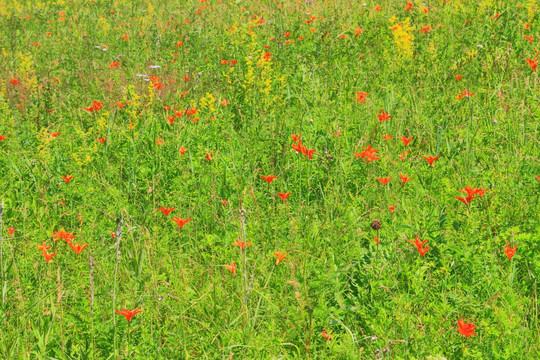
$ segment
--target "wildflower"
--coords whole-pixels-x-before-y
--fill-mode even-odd
[[[262,180],[263,179],[268,183],[272,183],[273,180],[278,179],[278,177],[273,175],[269,175],[265,177],[266,176],[261,175]]]
[[[184,79],[187,83],[190,79],[190,77],[189,76],[185,76]]]
[[[50,262],[52,258],[52,257],[56,255],[56,253],[52,253],[50,254],[45,251],[43,251],[40,255],[44,257],[46,262]]]
[[[229,265],[225,265],[225,268],[231,273],[235,276],[236,276],[236,272],[237,264],[234,262],[233,262]]]
[[[390,212],[393,213],[394,213],[395,209],[395,204],[393,205],[387,205]]]
[[[331,338],[332,337],[323,330],[321,333],[321,334],[326,340],[330,340]]]
[[[469,98],[474,95],[476,94],[472,93],[471,93],[467,90],[461,91],[461,94],[458,95],[457,98],[459,100],[461,100],[463,98]]]
[[[222,206],[226,206],[227,202],[227,200],[223,199],[222,201],[221,199]]]
[[[87,247],[87,244],[80,245],[77,243],[75,243],[75,245],[70,244],[72,243],[68,243],[68,244],[75,252],[78,256],[82,251],[83,250]]]
[[[364,151],[359,153],[353,153],[354,156],[355,154],[356,159],[360,158],[364,158],[369,162],[367,159],[372,159],[369,161],[375,160],[374,158],[379,150],[371,148],[371,145],[366,146],[368,147],[363,147],[364,149]],[[379,160],[381,159],[376,158]]]
[[[438,155],[434,157],[432,156],[428,156],[430,157],[421,156],[429,163],[427,164],[431,165],[438,159],[439,159],[440,156]]]
[[[285,261],[285,258],[287,254],[285,253],[275,252],[274,254],[277,258],[276,262],[275,260],[275,265],[277,265],[281,262],[279,261]]]
[[[523,38],[527,40],[531,43],[534,41],[534,38],[530,36],[526,36]]]
[[[409,151],[406,151],[402,152],[399,156],[402,162],[403,161],[405,160],[405,156],[409,154]]]
[[[19,84],[19,80],[14,78],[8,80],[14,85],[18,85]]]
[[[128,322],[131,320],[133,316],[137,314],[142,312],[142,310],[136,309],[138,308],[132,310],[128,310],[124,308],[123,310],[115,310],[115,312],[124,316]]]
[[[251,246],[253,244],[250,242],[246,242],[242,241],[239,239],[235,239],[235,243],[231,244],[234,246],[237,246],[241,248],[239,249],[243,249],[247,246]]]
[[[505,253],[509,260],[513,259],[512,258],[515,254],[516,250],[518,246],[516,246],[512,248],[511,249],[510,244],[507,244],[507,246],[504,250]]]
[[[221,103],[222,106],[224,107],[229,104],[230,104],[230,102],[226,100],[222,100]]]
[[[422,27],[420,31],[425,34],[426,34],[432,29],[433,25],[426,25]]]
[[[8,227],[8,234],[10,235],[14,235],[14,234],[17,229],[15,228]]]
[[[109,65],[109,68],[114,68],[121,65],[122,64],[116,61],[115,61],[113,62]]]
[[[0,141],[2,141],[6,139],[8,137],[4,135],[0,135]]]
[[[51,248],[51,246],[47,246],[45,241],[40,245],[38,244],[37,246],[39,250],[43,251],[41,252],[47,252],[45,251]]]
[[[183,155],[190,149],[183,148],[183,145],[179,150],[180,154]]]
[[[380,239],[379,241],[378,237],[375,236],[374,239],[375,243],[378,244],[380,243]]]
[[[356,99],[361,105],[364,102],[369,94],[370,93],[362,92],[356,92]]]
[[[268,52],[267,52],[263,55],[262,59],[268,62],[271,58],[272,53]]]
[[[345,39],[346,37],[346,35],[340,35],[341,40],[342,39]]]
[[[374,9],[374,11],[379,12],[381,11],[382,7],[380,6],[376,6]]]
[[[462,78],[462,76],[460,75],[454,75],[456,79],[456,81],[460,81]]]
[[[420,238],[415,238],[415,241],[407,240],[409,242],[415,246],[419,252],[422,258],[424,256],[430,248],[427,245],[428,240],[420,241]],[[426,244],[426,246],[424,249],[423,245]]]
[[[404,145],[405,146],[406,146],[412,141],[413,137],[408,138],[404,136],[403,136],[399,139],[401,139]]]
[[[300,136],[295,134],[294,134],[290,136],[292,137],[290,138],[294,141],[293,142],[297,143],[300,139]]]
[[[162,207],[158,209],[160,211],[167,217],[170,213],[176,209],[177,208],[169,208],[171,207],[166,208],[162,206]]]
[[[163,144],[164,142],[165,141],[161,138],[157,138],[159,139],[155,139],[155,141],[158,146]]]
[[[205,156],[208,161],[211,161],[212,160],[213,152],[209,152],[211,153],[207,153],[206,156]]]
[[[175,217],[171,220],[177,224],[180,229],[187,223],[193,219],[191,218],[183,219],[176,217]]]
[[[166,118],[170,124],[171,125],[173,125],[176,118],[175,116],[166,116]]]
[[[289,192],[287,193],[278,193],[277,196],[281,198],[283,200],[287,200],[288,196],[292,193]]]
[[[460,327],[456,330],[463,335],[468,338],[472,335],[476,335],[478,334],[474,333],[474,328],[477,326],[472,323],[465,323],[464,319],[462,319],[458,321],[458,326]]]
[[[387,134],[383,134],[385,135],[382,135],[385,140],[387,141],[393,138],[394,137]]]
[[[53,133],[55,132],[48,134],[54,138],[61,134],[61,132],[59,132]]]
[[[355,36],[357,36],[363,33],[363,30],[360,28],[356,28],[355,31]]]
[[[70,176],[68,173],[67,176],[61,176],[64,180],[67,185],[73,178],[73,176]]]
[[[412,179],[411,177],[410,179],[408,175],[404,175],[401,173],[400,172],[400,177],[402,182],[404,183],[402,184],[405,184]]]
[[[465,198],[459,197],[454,197],[458,200],[462,202],[466,205],[468,206],[468,204],[469,204],[471,200],[475,199],[475,197],[471,196],[469,196]]]
[[[388,114],[388,113],[383,110],[380,112],[382,113],[377,115],[377,116],[381,123],[386,120],[389,120],[392,116]]]
[[[116,237],[116,233],[111,231],[108,231],[111,236],[112,239],[115,239]]]
[[[406,6],[403,8],[408,11],[411,10],[412,6],[413,8],[413,3],[408,1],[407,0]]]
[[[106,139],[107,138],[102,138],[98,139],[96,139],[94,140],[103,144],[105,143]]]
[[[525,60],[531,68],[532,71],[535,71],[538,65],[538,60],[536,57],[534,60],[530,59],[525,59]]]
[[[377,179],[384,185],[386,185],[390,180],[391,182],[391,178],[390,177],[386,177],[384,178],[378,177]]]

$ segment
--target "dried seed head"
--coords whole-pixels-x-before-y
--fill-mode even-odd
[[[371,224],[371,228],[375,230],[379,230],[381,226],[381,222],[377,220],[374,220]]]

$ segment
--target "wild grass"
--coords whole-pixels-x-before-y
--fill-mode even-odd
[[[4,205],[0,215],[0,358],[15,359],[532,359],[540,357],[537,278],[540,271],[539,143],[538,20],[536,1],[398,1],[220,1],[7,1],[0,3],[0,199]],[[477,326],[470,338],[457,331],[459,319]],[[417,238],[430,248],[423,256],[409,241]],[[76,237],[67,241],[51,237],[62,229]],[[130,321],[116,311],[141,309]],[[53,258],[48,262],[37,247],[44,242]],[[467,196],[466,187],[480,189],[466,201]],[[392,116],[386,121],[377,119],[383,110]],[[514,257],[507,255],[507,246],[517,246]],[[181,227],[172,219],[192,219]],[[260,176],[277,175],[270,184]],[[439,156],[431,165],[422,157]],[[159,208],[175,208],[167,217]],[[286,256],[277,265],[275,252]],[[295,134],[307,149],[303,155]],[[392,178],[385,186],[377,178]],[[75,253],[76,243],[87,247]],[[405,146],[401,136],[413,139]],[[399,175],[412,178],[404,184]]]

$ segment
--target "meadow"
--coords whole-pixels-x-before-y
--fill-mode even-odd
[[[540,335],[537,281],[540,274],[540,86],[538,76],[540,25],[538,0],[432,0],[428,1],[316,0],[150,0],[56,1],[4,0],[0,6],[0,359],[539,359]]]

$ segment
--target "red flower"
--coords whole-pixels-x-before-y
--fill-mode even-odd
[[[247,246],[249,246],[253,244],[250,242],[245,242],[238,239],[235,239],[235,243],[231,244],[234,246],[237,246],[243,249]]]
[[[168,216],[171,212],[175,210],[177,208],[169,208],[171,207],[166,208],[162,206],[162,207],[157,210],[161,211],[165,216]]]
[[[14,234],[17,229],[15,228],[8,227],[8,234],[10,235],[14,235]]]
[[[293,142],[297,143],[300,139],[300,136],[295,134],[294,134],[290,136],[292,137],[290,138],[294,141]]]
[[[8,80],[14,85],[18,85],[19,84],[19,80],[14,78]]]
[[[177,224],[180,229],[187,223],[193,219],[191,218],[183,219],[176,217],[175,217],[171,220]]]
[[[394,137],[387,134],[383,134],[385,135],[382,135],[385,140],[387,141],[393,138]]]
[[[388,205],[388,208],[391,213],[394,213],[395,209],[395,205]]]
[[[408,1],[407,1],[406,5],[404,9],[408,11],[409,9],[410,11],[413,6],[413,3],[412,3]]]
[[[435,160],[439,159],[440,156],[438,155],[434,157],[432,156],[428,156],[430,157],[421,156],[429,163],[427,164],[431,165],[433,164]]]
[[[528,40],[531,44],[534,40],[532,36],[525,36],[524,39]]]
[[[116,237],[116,233],[114,232],[109,231],[109,235],[110,234],[112,239],[115,239]]]
[[[205,156],[208,161],[211,161],[212,160],[213,152],[209,152],[211,153],[207,153],[206,156]]]
[[[275,252],[274,254],[277,258],[276,263],[275,261],[275,265],[278,265],[280,261],[285,261],[285,258],[287,254],[285,253]]]
[[[315,149],[309,149],[303,145],[302,146],[302,141],[300,138],[298,141],[298,144],[292,144],[291,147],[298,152],[303,154],[303,155],[309,157],[307,158],[312,159],[313,157],[313,153],[317,152],[316,151]]]
[[[458,100],[462,100],[460,99],[467,97],[465,98],[469,98],[474,95],[476,94],[472,93],[471,93],[467,90],[461,91],[461,94],[458,95],[457,98]]]
[[[138,308],[132,310],[128,310],[124,308],[122,311],[116,310],[115,311],[115,312],[124,316],[128,322],[132,319],[133,316],[137,314],[142,312],[142,310],[136,309]]]
[[[458,200],[462,202],[466,205],[468,206],[468,205],[472,199],[475,199],[475,197],[471,196],[469,196],[465,198],[459,197],[454,197]]]
[[[400,172],[400,177],[402,182],[404,183],[402,184],[405,184],[412,179],[411,177],[410,179],[408,175],[404,175],[401,173]]]
[[[376,157],[376,153],[380,150],[371,148],[371,145],[366,146],[368,147],[363,147],[364,151],[360,153],[352,153],[355,155],[356,159],[361,158],[365,158],[366,162],[369,162],[375,160],[380,160],[380,159]]]
[[[70,176],[68,173],[67,176],[61,176],[64,180],[67,185],[73,178],[73,176]]]
[[[59,132],[53,133],[55,132],[49,134],[54,138],[61,134],[61,132]]]
[[[284,200],[287,200],[288,196],[292,193],[289,192],[287,193],[278,193],[277,196]]]
[[[0,141],[2,141],[6,139],[8,137],[4,135],[0,135]]]
[[[463,78],[462,77],[461,75],[454,75],[457,81],[459,81]]]
[[[355,31],[355,36],[357,36],[363,33],[363,30],[360,28],[356,28]]]
[[[407,240],[409,242],[415,246],[419,252],[422,257],[424,257],[424,256],[430,248],[427,245],[428,240],[420,241],[420,238],[415,238],[415,241]],[[425,243],[427,247],[423,248],[423,246]]]
[[[87,247],[87,244],[81,245],[80,246],[77,242],[75,245],[73,245],[70,243],[67,244],[75,251],[75,252],[78,256],[82,251],[83,250]]]
[[[378,244],[380,243],[380,239],[379,241],[378,237],[375,236],[374,239],[375,243]]]
[[[426,25],[422,27],[420,31],[425,34],[427,34],[427,32],[428,32],[432,29],[433,25]]]
[[[272,53],[268,52],[267,52],[263,55],[262,59],[266,61],[269,61],[271,58]]]
[[[183,148],[183,146],[182,146],[179,150],[180,154],[183,155],[190,149],[188,149]]]
[[[383,178],[379,177],[377,179],[384,185],[386,185],[390,180],[391,182],[391,178],[387,177]]]
[[[538,58],[537,60],[536,56],[534,60],[530,59],[525,59],[525,60],[531,68],[532,71],[535,71],[538,65]]]
[[[269,175],[265,177],[266,176],[261,175],[261,178],[265,180],[268,183],[272,183],[273,179],[274,180],[279,178],[273,175]]]
[[[166,116],[166,118],[170,124],[171,125],[173,125],[175,120],[175,116]]]
[[[321,334],[326,340],[330,340],[331,338],[332,337],[323,330],[321,333]]]
[[[401,139],[404,145],[405,146],[406,146],[412,141],[413,137],[408,138],[404,136],[403,136],[399,139]]]
[[[38,249],[42,251],[43,252],[47,252],[45,251],[51,248],[51,246],[47,246],[45,240],[41,245],[37,245]]]
[[[513,259],[512,258],[515,254],[516,250],[518,246],[516,246],[512,248],[511,249],[510,244],[507,244],[507,247],[504,249],[505,253],[509,260]]]
[[[107,138],[103,138],[99,139],[96,139],[94,140],[103,144],[105,143],[106,139]]]
[[[50,262],[52,258],[52,257],[56,255],[56,253],[52,253],[50,254],[45,251],[43,251],[40,255],[44,257],[46,262]]]
[[[362,104],[366,99],[369,94],[370,93],[362,92],[356,92],[356,98],[359,103]]]
[[[163,144],[164,142],[165,141],[161,138],[157,138],[159,139],[155,139],[156,144],[159,146]]]
[[[126,106],[127,104],[126,102],[125,104],[121,102],[115,101],[115,105],[120,109]]]
[[[386,120],[389,120],[391,118],[391,114],[390,116],[387,112],[383,111],[381,111],[381,114],[378,114],[377,116],[381,123]]]
[[[230,264],[232,265],[225,265],[225,268],[235,276],[236,276],[236,271],[237,265],[234,261],[233,263]]]
[[[460,327],[456,330],[463,335],[468,338],[472,335],[476,335],[478,334],[474,333],[474,328],[477,326],[472,323],[465,323],[464,319],[462,319],[458,321],[458,326]]]
[[[109,68],[114,68],[121,65],[121,63],[115,61],[113,62],[109,65]]]

